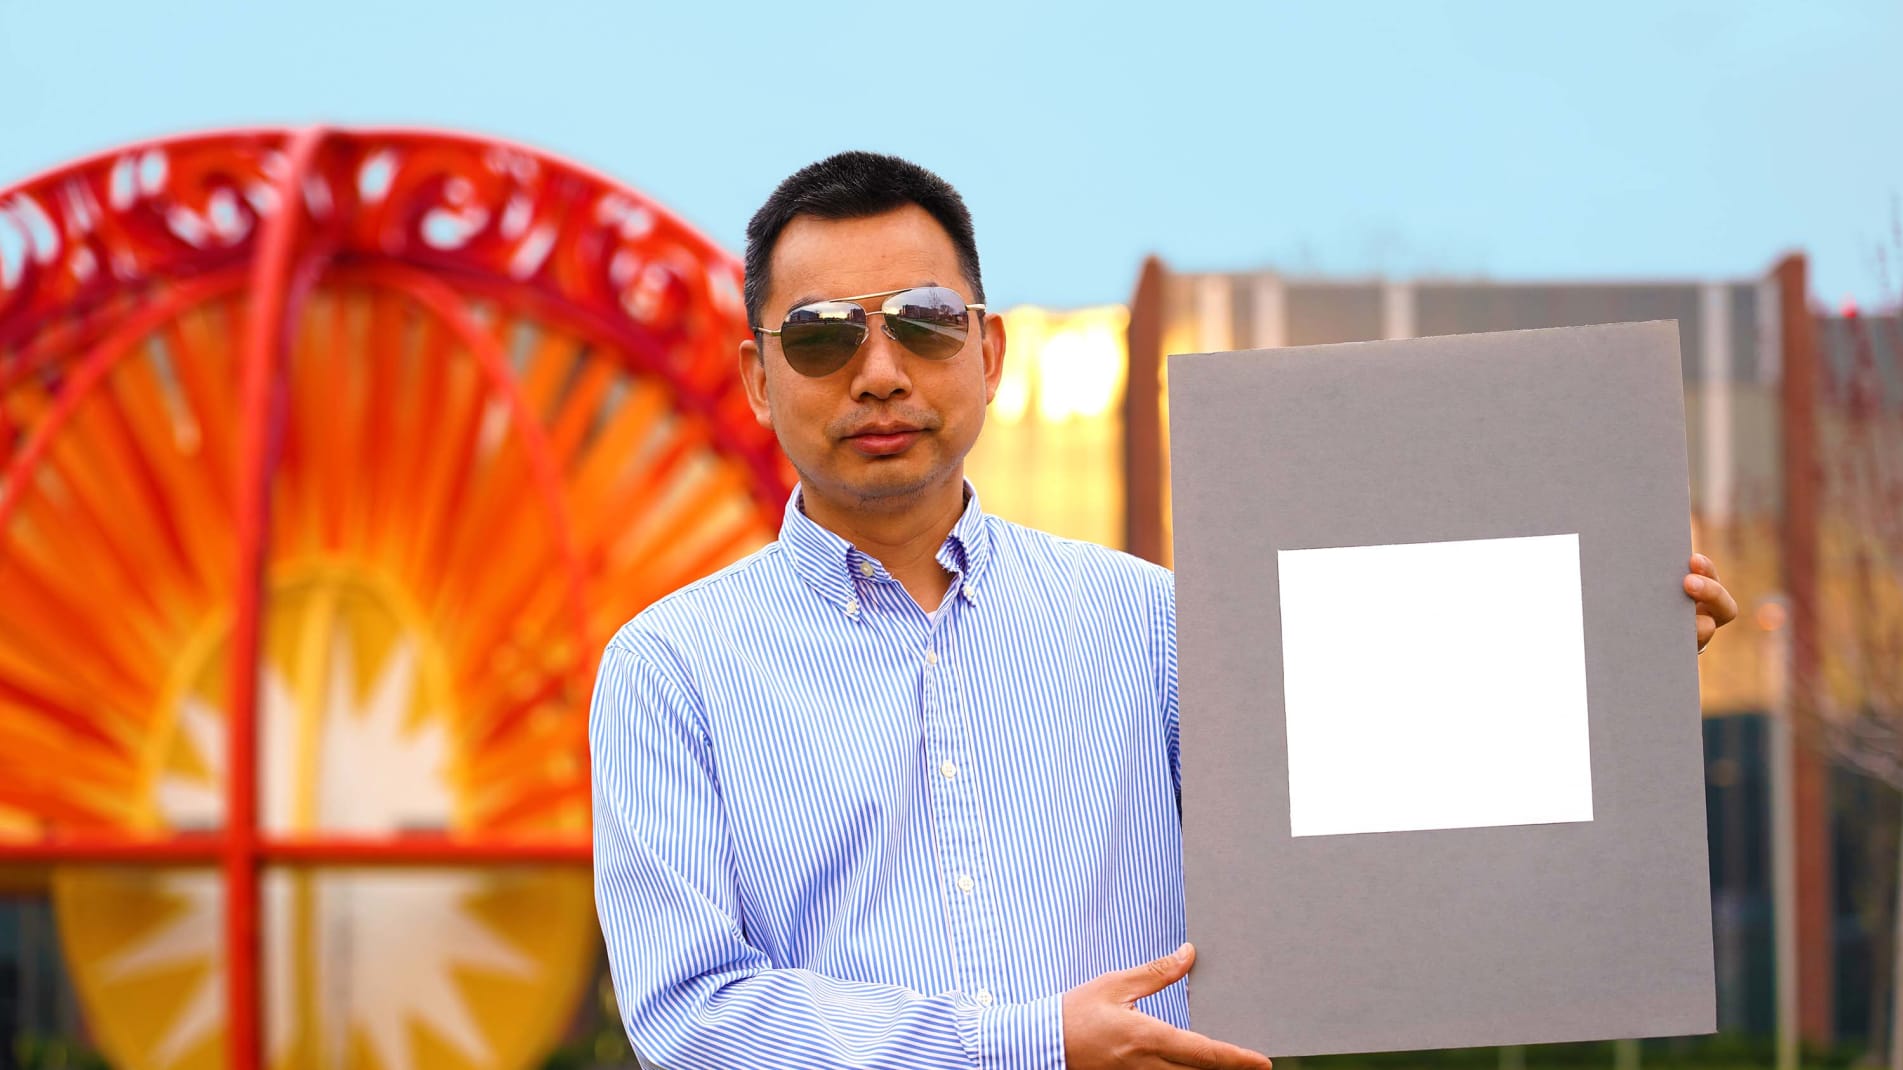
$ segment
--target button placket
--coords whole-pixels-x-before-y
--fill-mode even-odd
[[[949,753],[964,754],[964,761],[950,777],[942,766],[936,779],[941,785],[954,786],[961,804],[960,814],[970,823],[961,826],[970,834],[969,857],[973,859],[972,868],[953,870],[954,900],[970,906],[963,916],[969,923],[968,939],[976,949],[975,958],[964,958],[966,983],[975,986],[974,999],[982,992],[981,1005],[989,1005],[990,989],[1008,980],[1011,957],[1004,943],[1006,906],[993,883],[985,831],[983,806],[969,765],[973,743],[969,735],[974,728],[964,710],[959,676],[951,662],[941,662],[936,671],[940,704],[947,730],[953,740]]]
[[[965,766],[956,695],[947,660],[941,655],[940,637],[949,633],[934,626],[927,632],[927,649],[922,658],[923,731],[929,796],[940,819],[934,824],[941,838],[940,865],[951,919],[953,948],[968,986],[990,981],[994,958],[987,946],[991,931],[982,886],[985,874],[983,844],[974,786]]]

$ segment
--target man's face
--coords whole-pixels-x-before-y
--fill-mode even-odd
[[[871,316],[868,338],[844,367],[817,379],[803,376],[788,366],[776,337],[754,337],[742,344],[739,364],[756,419],[774,431],[809,493],[846,508],[898,510],[963,477],[962,461],[976,439],[1002,370],[1004,335],[1001,318],[987,315],[981,336],[975,311],[964,348],[946,360],[929,360],[912,354],[883,332],[881,316]],[[910,204],[880,215],[839,221],[799,215],[783,229],[771,255],[771,282],[759,325],[776,329],[791,308],[811,302],[926,285],[951,287],[968,302],[975,300],[948,233],[924,209]],[[876,312],[883,297],[860,302]]]

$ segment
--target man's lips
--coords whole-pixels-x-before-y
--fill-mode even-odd
[[[888,425],[871,427],[847,436],[845,441],[856,450],[867,456],[890,456],[904,451],[924,433],[922,429],[905,425]]]

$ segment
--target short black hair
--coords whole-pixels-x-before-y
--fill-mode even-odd
[[[862,151],[847,151],[806,166],[782,181],[750,220],[746,232],[744,299],[750,328],[761,326],[760,320],[770,281],[770,258],[781,232],[796,216],[809,215],[828,220],[856,219],[881,214],[909,203],[922,207],[946,230],[956,250],[960,267],[977,303],[985,301],[972,220],[961,196],[948,182],[923,167],[899,157]]]

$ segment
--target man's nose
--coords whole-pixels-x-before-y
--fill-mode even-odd
[[[907,394],[910,386],[906,351],[888,334],[882,316],[880,322],[872,325],[858,355],[853,385],[854,397],[870,397],[882,400]]]

